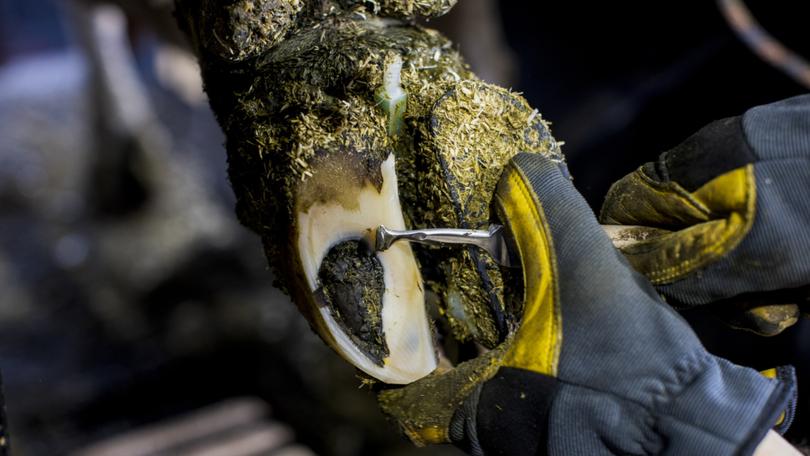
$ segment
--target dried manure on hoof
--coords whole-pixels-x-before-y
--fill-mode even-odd
[[[438,33],[415,24],[417,17],[437,17],[452,8],[454,0],[176,0],[177,16],[198,55],[209,100],[226,135],[230,179],[237,198],[237,213],[241,222],[259,234],[279,285],[288,292],[315,332],[341,356],[369,376],[388,384],[408,384],[436,371],[444,342],[449,340],[491,348],[503,342],[519,320],[520,308],[504,301],[505,280],[488,254],[465,248],[411,246],[402,242],[383,252],[372,252],[365,240],[379,224],[394,229],[455,227],[480,228],[490,223],[489,202],[504,164],[519,151],[562,156],[543,119],[518,95],[480,81],[465,64],[452,44]]]

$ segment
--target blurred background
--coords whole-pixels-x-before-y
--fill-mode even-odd
[[[225,171],[224,139],[208,107],[194,62],[172,20],[170,0],[81,1],[77,0],[5,0],[0,3],[0,361],[11,442],[15,455],[273,454],[278,455],[458,455],[453,448],[414,449],[382,415],[354,371],[321,343],[285,296],[275,289],[258,238],[237,223]],[[485,79],[520,91],[549,121],[567,156],[576,185],[597,211],[609,184],[669,148],[714,119],[741,114],[747,108],[809,91],[783,71],[763,61],[734,34],[715,2],[498,2],[494,0],[464,0],[447,16],[430,23],[454,38],[476,71]],[[711,351],[757,369],[790,363],[810,376],[810,328],[805,320],[777,337],[765,339],[730,330],[697,311],[687,314]],[[806,25],[810,3],[747,1],[762,26],[795,52],[810,56]],[[805,444],[809,434],[802,410],[810,407],[801,383],[799,417],[788,438]]]

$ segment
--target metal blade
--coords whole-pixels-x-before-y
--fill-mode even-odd
[[[476,246],[486,251],[497,263],[507,267],[514,267],[519,266],[511,259],[503,233],[503,226],[494,224],[487,230],[472,230],[452,228],[439,228],[415,230],[391,230],[382,225],[377,228],[375,238],[374,248],[377,252],[386,250],[395,242],[402,240],[424,244],[433,245],[459,244]]]

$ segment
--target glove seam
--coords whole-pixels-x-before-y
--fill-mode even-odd
[[[756,448],[761,442],[769,430],[771,430],[779,415],[782,411],[784,404],[789,402],[790,398],[795,393],[795,388],[791,385],[780,381],[776,381],[774,390],[769,396],[763,407],[759,417],[751,427],[751,432],[747,440],[744,440],[736,454],[741,455],[748,455],[753,454]]]
[[[448,427],[448,436],[450,441],[457,446],[467,446],[463,449],[472,456],[485,456],[478,437],[477,428],[477,411],[483,384],[483,383],[476,386],[455,411]]]
[[[796,386],[796,376],[794,367],[789,365],[776,367],[776,377],[782,384],[786,385],[793,391],[790,395],[786,406],[783,411],[785,415],[783,421],[772,428],[780,434],[784,434],[789,429],[793,422],[795,415],[798,397],[798,392]]]
[[[647,404],[635,399],[626,397],[614,391],[600,390],[589,386],[574,382],[558,377],[558,381],[566,385],[584,389],[602,394],[606,394],[641,407],[649,411],[653,408],[650,404]],[[702,362],[701,358],[706,359],[712,358],[712,355],[697,352],[692,356],[687,355],[682,358],[683,360],[694,359],[696,363],[701,366],[707,364],[707,363]],[[686,384],[691,383],[691,379],[686,383],[681,383],[677,377],[674,382],[660,382],[663,384]],[[662,396],[667,394],[661,393],[651,392],[650,396]],[[676,365],[675,369],[677,373],[678,368]],[[699,373],[702,371],[697,371],[695,372]],[[686,363],[687,366],[691,363]]]
[[[739,116],[739,121],[740,129],[742,133],[742,139],[745,144],[754,156],[756,159],[752,164],[760,163],[762,159],[761,159],[760,155],[757,150],[753,146],[749,136],[746,119],[748,116],[748,111]]]
[[[694,198],[692,194],[676,182],[672,181],[661,182],[656,180],[647,174],[643,166],[638,168],[639,173],[636,173],[647,186],[652,190],[658,193],[665,194],[671,193],[681,198],[685,202],[689,204],[692,208],[708,217],[712,214],[712,211],[700,201]]]
[[[684,421],[675,415],[669,413],[651,414],[659,422],[661,417],[666,417],[686,426],[706,432],[719,439],[739,448],[736,454],[743,455],[752,454],[756,447],[762,440],[767,432],[775,426],[773,426],[787,401],[788,405],[791,397],[795,396],[795,389],[790,382],[784,381],[785,376],[791,373],[777,369],[778,374],[773,390],[760,410],[759,417],[749,426],[748,437],[739,442],[722,435],[711,432],[705,427],[698,426],[691,422]],[[690,362],[685,365],[684,369],[697,368],[709,365],[715,357],[707,352],[701,353]],[[688,381],[683,382],[675,381],[684,389],[694,382],[705,369],[697,369]],[[670,403],[672,398],[677,396],[670,394],[665,397],[669,399],[666,403]],[[661,403],[656,405],[661,406],[666,404]]]
[[[612,396],[618,400],[638,406],[646,412],[647,417],[642,420],[644,427],[642,431],[647,440],[643,442],[638,442],[641,447],[651,455],[660,450],[651,449],[650,442],[662,440],[663,436],[660,432],[659,424],[662,418],[667,418],[679,423],[701,431],[731,445],[740,449],[737,454],[750,454],[744,451],[753,441],[754,447],[761,441],[765,433],[773,427],[768,424],[769,420],[775,422],[782,408],[775,405],[784,403],[791,389],[786,387],[781,381],[777,382],[776,387],[763,407],[760,416],[750,427],[750,435],[741,441],[717,433],[713,430],[684,420],[673,413],[669,413],[664,410],[666,406],[676,400],[679,392],[683,391],[698,379],[712,365],[712,361],[715,357],[707,352],[702,353],[698,351],[685,355],[674,367],[675,379],[661,383],[663,388],[656,392],[649,392],[652,402],[648,404],[613,391],[601,390],[560,378],[557,379],[561,384],[590,391],[598,394]],[[762,432],[756,431],[762,428]]]
[[[753,217],[746,217],[746,222],[741,231],[736,231],[726,234],[721,242],[709,249],[697,258],[686,259],[674,265],[644,273],[654,285],[663,285],[680,279],[712,263],[722,256],[729,254],[737,248],[753,227],[757,215],[756,210],[756,191],[753,164],[748,164],[746,173],[750,178],[746,180],[746,206],[748,206],[747,213],[753,213]]]
[[[756,208],[758,201],[756,186],[758,183],[755,174],[759,165],[783,162],[789,163],[793,162],[810,163],[810,157],[780,157],[778,158],[761,160],[746,166],[751,168],[746,172],[752,177],[746,181],[746,199],[749,205],[754,207],[747,212],[752,212],[754,216],[749,218],[742,233],[731,233],[723,242],[724,249],[716,249],[715,255],[709,254],[702,257],[685,260],[678,264],[661,269],[650,271],[645,274],[654,285],[665,285],[680,280],[709,265],[714,264],[718,253],[721,257],[733,254],[752,230],[757,222],[760,214]],[[632,252],[624,254],[632,256]],[[736,240],[731,238],[738,236]]]

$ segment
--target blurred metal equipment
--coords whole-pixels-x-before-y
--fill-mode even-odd
[[[760,25],[742,0],[718,0],[718,5],[727,21],[738,36],[744,42],[762,59],[786,74],[805,87],[810,89],[810,63],[802,57],[789,49],[771,35]]]
[[[75,452],[73,456],[145,456],[160,455],[205,456],[245,456],[270,454],[277,455],[316,456],[309,449],[293,442],[293,433],[287,426],[268,420],[268,409],[264,402],[256,398],[235,398],[197,410],[182,416],[136,429],[91,445]]]
[[[459,49],[476,74],[486,82],[507,87],[513,86],[517,80],[518,64],[515,53],[511,49],[506,41],[503,30],[499,4],[498,0],[465,0],[459,2],[447,15],[431,21],[429,26],[439,29],[458,45]]]

